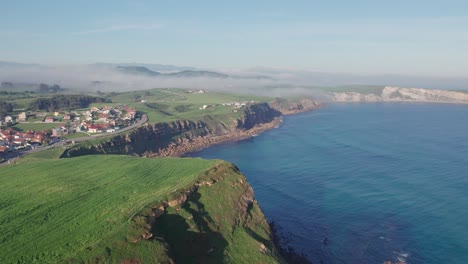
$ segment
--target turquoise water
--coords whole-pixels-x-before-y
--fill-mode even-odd
[[[299,115],[285,117],[280,127],[244,141],[211,147],[191,155],[207,158],[219,158],[228,160],[239,166],[255,190],[256,197],[268,219],[278,225],[282,234],[286,236],[288,245],[305,254],[315,263],[382,263],[386,260],[396,261],[398,257],[408,263],[468,263],[468,106],[459,105],[409,104],[331,104],[320,110]]]

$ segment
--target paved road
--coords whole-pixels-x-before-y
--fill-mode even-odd
[[[78,138],[70,139],[69,139],[65,142],[71,143],[72,141],[77,142],[82,142],[84,141],[96,139],[96,138],[119,134],[127,131],[132,130],[143,125],[144,124],[148,121],[147,115],[143,114],[141,118],[134,123],[127,127],[118,130],[114,132],[98,134]]]
[[[0,164],[0,166],[4,165],[9,164],[16,161],[20,157],[25,155],[42,151],[55,147],[63,146],[68,143],[76,142],[74,143],[95,139],[100,137],[104,137],[118,134],[123,133],[127,131],[132,130],[141,126],[146,123],[147,123],[148,119],[146,114],[143,114],[141,118],[134,123],[127,127],[121,129],[114,132],[98,134],[79,138],[69,139],[64,142],[60,142],[54,143],[48,146],[43,146],[28,150],[8,153],[4,156],[5,160]]]

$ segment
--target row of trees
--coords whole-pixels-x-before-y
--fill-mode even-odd
[[[0,116],[3,117],[7,115],[9,113],[13,111],[14,105],[12,103],[4,102],[5,101],[0,101]]]
[[[87,108],[92,103],[102,103],[106,102],[108,103],[112,102],[108,99],[83,95],[59,95],[49,98],[39,98],[32,102],[29,109],[36,111],[37,110],[43,110],[51,112],[53,111],[67,109],[72,109]]]
[[[0,87],[3,88],[13,88],[14,86],[15,85],[11,82],[6,81],[2,81]]]
[[[56,93],[60,91],[64,90],[64,89],[60,87],[60,86],[56,84],[52,85],[44,84],[46,83],[41,83],[38,88],[39,92],[44,93]]]
[[[13,91],[8,91],[2,90],[4,91],[0,91],[0,95],[12,95],[16,96],[17,95],[21,95],[19,96],[24,95],[34,94],[37,92],[33,91],[26,91],[22,92],[24,91],[19,92]]]

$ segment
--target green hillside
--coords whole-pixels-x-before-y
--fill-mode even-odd
[[[127,92],[114,95],[108,98],[115,104],[126,104],[131,106],[140,111],[147,113],[150,123],[175,121],[176,120],[198,120],[203,116],[209,115],[213,117],[222,119],[229,115],[234,115],[232,107],[221,105],[224,103],[249,101],[264,102],[268,102],[273,100],[273,98],[245,95],[237,95],[233,94],[212,92],[198,93],[195,92],[191,93],[184,89],[177,89],[157,89],[142,91]],[[206,109],[200,109],[205,105],[210,106]]]
[[[225,162],[194,159],[160,158],[156,159],[110,155],[88,156],[66,159],[56,159],[60,152],[58,148],[50,151],[51,155],[31,155],[17,164],[0,167],[0,223],[1,263],[168,263],[174,260],[178,263],[217,263],[231,260],[237,262],[248,259],[264,263],[275,262],[279,259],[270,238],[269,227],[256,203],[250,204],[248,210],[239,205],[248,185],[240,183],[246,180],[233,166]],[[186,203],[169,208],[155,223],[150,223],[152,209],[180,196],[182,191],[201,181],[217,182],[211,186],[201,186],[190,195]],[[153,233],[155,237],[145,240],[141,234]],[[189,250],[195,240],[198,251]]]

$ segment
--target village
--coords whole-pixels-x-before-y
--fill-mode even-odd
[[[20,112],[17,117],[11,116],[0,117],[0,155],[10,152],[32,149],[42,145],[50,145],[59,142],[70,135],[74,134],[86,136],[95,134],[112,133],[117,131],[134,123],[137,116],[136,109],[123,105],[113,106],[93,107],[87,110],[81,111],[58,111],[50,113],[43,112],[33,113]],[[23,131],[14,126],[17,124],[42,124],[51,124],[53,128],[40,131],[30,129]]]

